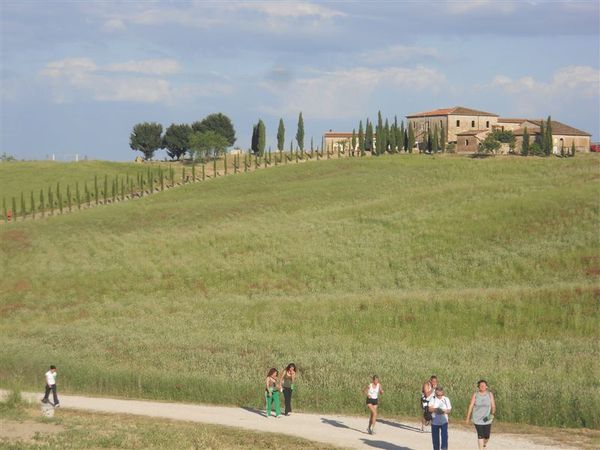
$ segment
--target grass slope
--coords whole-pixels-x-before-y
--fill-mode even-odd
[[[570,159],[505,158],[478,160],[462,158],[430,158],[413,155],[303,164],[190,185],[140,200],[35,222],[26,222],[0,227],[0,250],[4,266],[1,288],[2,378],[29,388],[42,386],[44,367],[51,363],[59,365],[61,388],[79,392],[259,406],[262,380],[267,369],[294,360],[301,370],[295,401],[299,409],[361,413],[364,408],[359,389],[375,371],[388,389],[381,408],[388,414],[418,414],[418,391],[423,380],[437,372],[460,418],[478,377],[488,378],[497,397],[499,419],[543,425],[598,427],[600,352],[596,346],[599,297],[598,216],[598,159],[593,156]]]

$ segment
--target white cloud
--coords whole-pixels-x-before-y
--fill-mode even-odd
[[[271,17],[286,17],[290,18],[309,17],[315,17],[323,19],[329,19],[346,15],[345,13],[317,4],[309,2],[281,1],[283,2],[253,2],[224,4],[225,7],[231,10],[253,10],[264,14]]]
[[[476,12],[486,12],[507,14],[515,11],[519,5],[519,3],[514,1],[482,0],[447,0],[446,5],[446,9],[448,13],[456,15],[464,15]]]
[[[418,58],[429,58],[438,59],[438,53],[436,49],[428,47],[423,47],[399,45],[396,45],[381,49],[366,52],[359,55],[360,61],[371,63],[384,63],[388,64],[393,63],[401,63]]]
[[[600,70],[588,66],[568,66],[562,68],[555,72],[551,81],[547,82],[537,80],[531,76],[527,76],[514,80],[509,77],[503,75],[499,75],[494,78],[491,83],[491,87],[498,87],[510,94],[528,94],[536,96],[566,96],[582,98],[598,97],[600,94]]]
[[[113,72],[129,72],[152,75],[163,75],[172,74],[180,72],[181,67],[177,61],[172,59],[149,59],[147,60],[140,60],[136,61],[132,60],[124,63],[117,63],[106,66],[105,70]]]
[[[420,66],[413,68],[391,67],[379,69],[360,67],[348,70],[344,69],[328,72],[317,72],[312,76],[295,79],[284,85],[264,82],[262,86],[276,97],[280,104],[273,107],[264,108],[269,112],[278,114],[282,112],[293,114],[300,110],[314,118],[335,118],[356,117],[369,109],[369,104],[376,89],[384,86],[390,88],[420,90],[424,89],[435,91],[446,81],[444,75],[432,69]]]
[[[542,81],[530,76],[525,76],[518,79],[513,79],[504,75],[498,75],[486,86],[482,86],[482,91],[488,89],[501,91],[503,95],[510,96],[515,112],[525,115],[544,115],[554,111],[559,111],[576,107],[581,107],[588,102],[592,102],[593,108],[597,109],[600,98],[600,70],[589,66],[567,66],[556,71],[550,81]]]
[[[233,90],[225,83],[190,84],[178,86],[173,86],[169,81],[157,76],[172,74],[180,71],[180,67],[176,60],[144,60],[110,64],[103,67],[97,65],[91,58],[68,58],[48,63],[40,72],[40,76],[52,80],[54,88],[52,94],[55,101],[60,103],[71,100],[75,94],[81,93],[97,101],[122,101],[152,103],[160,102],[170,103],[176,100],[189,100],[196,97],[201,97],[230,94]],[[156,76],[129,76],[130,73]],[[73,87],[79,91],[73,93]]]

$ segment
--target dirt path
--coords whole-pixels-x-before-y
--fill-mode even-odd
[[[293,414],[287,417],[273,418],[266,418],[264,412],[249,408],[229,407],[148,401],[128,400],[62,395],[60,392],[61,408],[109,413],[121,413],[230,426],[262,432],[273,432],[286,434],[343,447],[361,449],[376,448],[392,450],[429,450],[431,446],[431,436],[427,433],[421,433],[417,423],[401,422],[386,419],[384,413],[376,428],[377,435],[366,434],[366,417],[341,416],[326,414]],[[488,450],[524,450],[565,449],[570,448],[545,440],[541,437],[521,436],[510,434],[493,433]],[[451,422],[449,437],[450,449],[478,449],[474,431],[454,426]],[[32,402],[39,402],[41,395],[37,393],[23,393],[23,398]],[[7,391],[0,390],[0,397],[7,396]],[[56,410],[56,415],[60,416],[60,410]]]

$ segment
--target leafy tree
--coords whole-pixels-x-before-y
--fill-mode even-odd
[[[495,154],[499,150],[501,146],[501,142],[496,139],[492,133],[489,133],[483,141],[479,145],[478,152],[486,154]]]
[[[172,159],[181,159],[189,149],[189,138],[192,131],[191,125],[183,124],[178,125],[176,124],[171,124],[166,130],[163,138],[162,147],[167,149],[168,156]]]
[[[530,152],[530,154],[537,156],[541,156],[545,155],[544,151],[543,151],[541,146],[539,142],[536,141],[532,143],[529,148]]]
[[[524,128],[523,137],[521,151],[521,155],[525,156],[529,155],[530,147],[530,139],[527,127]]]
[[[192,124],[193,131],[202,133],[208,131],[212,131],[226,138],[227,146],[231,146],[236,142],[235,130],[231,121],[227,116],[221,113],[213,113],[204,118],[203,120]]]
[[[358,136],[358,144],[359,150],[361,153],[361,155],[364,154],[365,146],[365,140],[362,120],[359,121]]]
[[[161,148],[162,144],[161,136],[163,128],[161,124],[144,122],[144,123],[136,124],[133,128],[133,130],[130,136],[130,148],[133,150],[142,152],[146,160],[151,159],[157,149]]]
[[[204,132],[193,132],[190,136],[190,151],[193,160],[201,159],[206,160],[211,156],[217,158],[220,154],[225,152],[229,142],[224,136],[213,131],[209,130]]]
[[[279,151],[283,151],[285,143],[285,128],[284,123],[282,118],[280,118],[277,134],[277,147]]]
[[[261,157],[264,154],[266,142],[266,130],[264,122],[260,119],[257,125],[257,130],[258,136],[257,134],[258,146],[258,153]]]
[[[302,113],[301,111],[299,114],[296,138],[298,145],[299,149],[303,151],[304,149],[304,123]]]

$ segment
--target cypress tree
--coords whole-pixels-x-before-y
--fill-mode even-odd
[[[369,150],[373,155],[373,127],[371,122],[367,118],[366,123],[366,129],[365,146],[365,150]]]
[[[397,142],[399,151],[403,150],[405,151],[407,150],[406,145],[407,138],[406,136],[406,132],[403,121],[401,121]]]
[[[16,198],[14,197],[12,197],[12,213],[13,221],[17,222],[16,221],[18,216],[17,209],[17,205]]]
[[[298,126],[297,130],[296,139],[297,140],[299,149],[302,151],[304,150],[304,123],[302,113],[301,111],[299,114],[298,122]]]
[[[540,142],[541,150],[543,154],[547,154],[547,135],[545,129],[545,123],[542,119],[540,122],[540,138],[539,136]]]
[[[350,154],[352,154],[353,156],[356,146],[357,142],[356,131],[354,128],[352,132],[351,143],[351,150]]]
[[[71,196],[70,185],[67,185],[67,193],[66,191],[67,199],[67,204],[69,212],[73,211],[72,210],[72,200]]]
[[[263,156],[264,154],[266,142],[266,130],[264,122],[260,119],[259,118],[258,125],[258,131],[257,129],[258,137],[258,151],[260,156]]]
[[[285,139],[285,128],[284,123],[282,118],[280,118],[277,134],[277,147],[279,151],[283,151],[284,147]],[[312,142],[311,140],[311,144],[312,146]]]
[[[390,150],[391,153],[396,153],[397,145],[398,129],[397,116],[394,117],[394,122],[391,127],[389,136]]]
[[[35,206],[35,202],[34,195],[33,191],[31,191],[30,198],[30,208],[32,215],[33,219],[35,219],[35,213],[36,211]]]
[[[389,137],[390,133],[390,128],[389,123],[387,118],[386,117],[385,124],[383,130],[382,136],[383,138],[383,146],[382,148],[384,153],[388,151],[388,149],[390,141]]]
[[[442,122],[440,130],[440,148],[441,152],[445,152],[446,148],[446,144],[447,140],[446,135],[446,131],[444,126]]]
[[[76,199],[78,210],[82,209],[81,208],[81,198],[80,194],[79,185],[77,181],[76,184]]]
[[[432,153],[433,149],[433,139],[431,127],[428,127],[427,133],[426,144],[426,150],[430,153]]]
[[[311,142],[310,146],[311,152],[311,156],[312,158],[312,154],[314,151],[314,143],[312,135],[311,137]]]
[[[571,152],[570,156],[573,157],[574,157],[576,152],[575,143],[574,139],[573,139],[571,147]]]
[[[24,193],[22,191],[20,200],[21,206],[21,214],[23,218],[25,218],[27,213],[27,211],[25,203]]]
[[[376,143],[375,141],[376,154],[379,155],[383,154],[384,143],[383,140],[384,139],[383,132],[383,122],[382,118],[381,111],[378,111],[378,119],[376,129]]]
[[[407,135],[407,146],[409,153],[412,153],[415,143],[415,139],[414,128],[412,123],[409,123]]]
[[[63,207],[62,194],[60,190],[60,183],[57,183],[56,194],[57,192],[57,199],[59,208],[61,215],[63,212]]]
[[[51,215],[54,215],[54,200],[53,193],[51,187],[49,187],[48,190],[48,199],[49,211]]]
[[[546,129],[547,151],[546,155],[548,155],[548,156],[553,153],[553,145],[554,147],[552,132],[552,128],[551,117],[549,116],[548,115]]]
[[[108,192],[107,194],[108,188],[108,179],[107,175],[105,175],[104,180],[104,185],[103,196],[104,204],[108,203],[107,202],[107,200]]]
[[[91,199],[90,192],[87,185],[87,183],[86,181],[84,187],[86,188],[84,189],[86,197],[86,201],[89,208],[91,205]]]
[[[362,120],[359,121],[358,136],[358,145],[361,156],[364,156],[365,144],[365,140]]]
[[[40,191],[40,207],[42,215],[42,219],[45,215],[45,203],[44,192],[42,188]]]
[[[523,138],[522,143],[521,154],[526,157],[529,153],[530,138],[527,127],[524,127]]]
[[[436,124],[434,128],[433,135],[432,149],[433,153],[437,153],[439,150],[439,130],[437,124]]]
[[[95,175],[94,182],[94,190],[95,202],[97,206],[99,204],[98,185],[97,175]]]
[[[251,149],[254,154],[258,154],[258,124],[254,124],[253,127],[252,135],[251,140]]]

